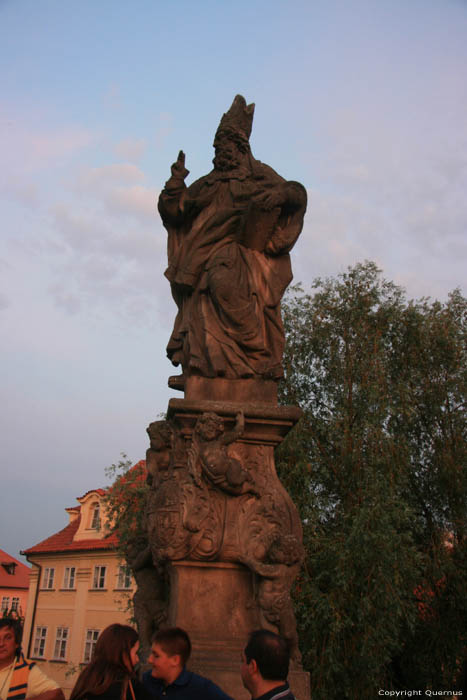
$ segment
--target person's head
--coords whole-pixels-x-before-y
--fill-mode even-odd
[[[134,671],[135,667],[139,660],[138,655],[139,642],[136,630],[129,626],[115,623],[105,628],[97,640],[91,660],[81,673],[70,696],[71,700],[75,700],[84,696],[89,693],[98,695],[104,693],[112,683],[129,677]]]
[[[8,617],[0,619],[0,668],[8,666],[14,659],[20,649],[22,634],[22,624],[18,619]]]
[[[181,628],[176,627],[158,630],[153,636],[152,640],[151,653],[148,660],[152,667],[152,676],[161,679],[167,684],[172,683],[178,676],[188,661],[191,651],[191,643],[188,634]]]
[[[91,662],[101,661],[106,663],[111,666],[118,667],[132,672],[138,661],[137,653],[139,646],[138,635],[135,629],[129,626],[116,623],[111,625],[104,629],[97,640]]]
[[[288,642],[284,638],[266,629],[262,629],[252,632],[243,653],[242,678],[244,685],[250,690],[259,682],[283,683],[287,680],[290,655]]]

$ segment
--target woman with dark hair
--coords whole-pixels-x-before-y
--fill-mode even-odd
[[[97,698],[101,700],[151,700],[151,697],[135,675],[135,667],[139,661],[138,652],[139,645],[138,634],[132,627],[119,624],[112,624],[102,631],[98,639],[90,662],[81,672],[70,696],[70,700],[93,700]]]

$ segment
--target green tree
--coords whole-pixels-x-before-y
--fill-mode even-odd
[[[146,481],[146,469],[144,460],[134,465],[124,452],[119,461],[106,469],[106,475],[112,482],[106,493],[105,502],[111,529],[118,537],[118,547],[121,558],[128,563],[134,555],[134,548],[144,548],[147,544],[145,513],[146,503],[149,487]]]
[[[466,646],[466,539],[465,535],[467,490],[465,463],[466,301],[456,290],[446,303],[408,302],[401,288],[384,280],[373,262],[357,265],[334,279],[316,280],[312,296],[294,287],[282,307],[287,341],[284,359],[285,379],[280,389],[280,403],[300,405],[305,415],[277,452],[278,473],[301,511],[307,559],[295,592],[297,616],[305,666],[310,670],[313,698],[374,698],[379,688],[451,687]],[[453,547],[445,546],[449,536]]]

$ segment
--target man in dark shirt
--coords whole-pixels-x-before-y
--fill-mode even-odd
[[[143,674],[143,684],[156,700],[161,700],[166,697],[175,700],[233,700],[210,680],[187,670],[185,667],[191,652],[191,643],[188,635],[182,628],[170,628],[160,630],[152,637],[151,653],[148,660],[153,669]]]
[[[290,654],[288,642],[282,637],[268,630],[263,629],[255,631],[251,634],[242,656],[242,662],[241,673],[243,684],[251,694],[252,700],[295,700],[287,681]]]

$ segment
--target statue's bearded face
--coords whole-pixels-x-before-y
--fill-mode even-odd
[[[244,158],[244,154],[239,149],[236,143],[232,140],[226,137],[217,138],[214,142],[215,156],[213,160],[213,163],[216,170],[225,171],[234,169],[240,166]]]

